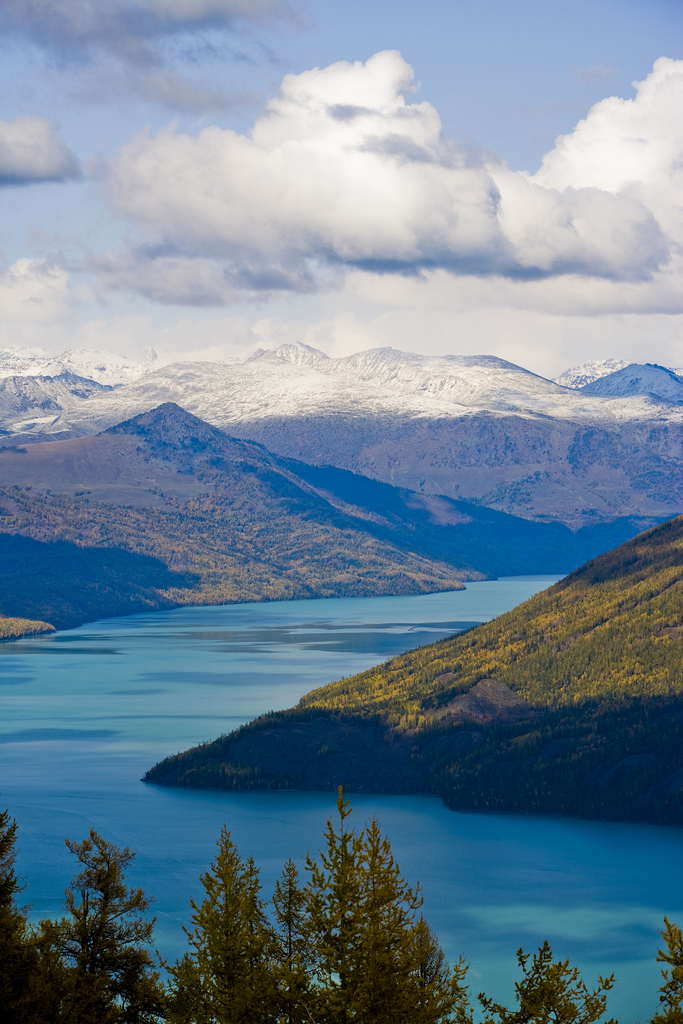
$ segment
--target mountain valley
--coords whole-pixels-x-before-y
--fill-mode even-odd
[[[638,532],[639,520],[626,517],[572,531],[560,523],[537,523],[469,502],[412,492],[331,467],[317,467],[275,456],[259,444],[230,437],[169,402],[97,435],[0,450],[0,572],[3,582],[0,610],[5,616],[36,619],[64,629],[90,619],[188,603],[203,604],[312,597],[420,593],[460,588],[465,580],[531,573],[564,574],[592,555]]]

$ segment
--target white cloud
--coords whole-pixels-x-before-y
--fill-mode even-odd
[[[532,180],[546,189],[560,190],[592,188],[629,198],[651,212],[678,249],[683,241],[683,62],[663,57],[656,61],[653,71],[642,83],[635,83],[637,93],[634,99],[608,98],[594,105],[585,119],[579,122],[571,134],[559,137],[553,150],[545,156],[541,167]]]
[[[0,307],[3,319],[11,320],[47,322],[63,318],[67,313],[68,273],[60,266],[43,259],[25,259],[17,261],[0,275]]]
[[[266,341],[250,320],[242,316],[184,316],[161,322],[153,314],[137,314],[88,316],[79,323],[75,318],[48,321],[6,320],[0,317],[0,347],[15,350],[25,356],[35,355],[55,357],[66,350],[81,349],[92,351],[110,350],[133,360],[143,359],[151,346],[158,355],[157,367],[171,362],[203,360],[219,362],[247,356]],[[0,302],[3,296],[0,284]]]
[[[66,180],[79,176],[79,165],[77,159],[65,146],[52,122],[46,118],[32,115],[23,115],[10,122],[0,119],[0,184],[25,184],[33,182]]]
[[[357,268],[379,274],[431,274],[437,267],[449,274],[508,279],[539,287],[550,277],[617,282],[633,291],[664,274],[680,281],[678,257],[683,241],[681,161],[683,157],[683,62],[660,60],[633,100],[608,99],[596,105],[571,135],[561,138],[536,175],[511,171],[504,162],[454,144],[444,137],[437,111],[428,102],[406,102],[412,87],[412,71],[398,52],[386,50],[362,64],[342,62],[287,77],[248,136],[210,126],[193,137],[173,127],[132,138],[112,164],[108,187],[118,212],[144,228],[151,242],[199,259],[221,260],[230,281],[247,289],[311,290],[341,268]]]

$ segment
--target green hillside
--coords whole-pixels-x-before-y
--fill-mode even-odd
[[[586,564],[556,585],[494,621],[450,639],[404,654],[377,668],[312,691],[287,713],[267,716],[227,737],[161,763],[146,778],[168,784],[235,788],[281,785],[324,789],[335,780],[355,789],[405,792],[418,790],[441,794],[450,807],[683,823],[683,517],[652,529]]]

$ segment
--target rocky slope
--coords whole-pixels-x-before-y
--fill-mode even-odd
[[[562,386],[495,357],[425,357],[383,348],[336,360],[303,345],[286,345],[273,352],[258,351],[247,363],[182,363],[154,369],[126,385],[79,400],[48,422],[36,413],[36,425],[30,429],[14,413],[4,421],[5,445],[19,445],[45,437],[86,436],[170,400],[231,434],[260,442],[277,454],[318,465],[331,465],[416,491],[477,500],[493,508],[532,518],[558,519],[576,526],[621,515],[663,517],[683,510],[683,407],[645,387],[627,395],[598,395]],[[610,375],[600,385],[609,388]]]
[[[0,452],[0,546],[0,614],[41,620],[62,628],[90,619],[176,605],[334,596],[356,596],[458,589],[463,585],[452,567],[434,558],[420,556],[370,532],[362,521],[341,512],[258,444],[230,438],[175,406],[167,405],[118,426],[101,435]]]
[[[272,788],[330,789],[339,784],[356,791],[438,793],[451,808],[573,814],[587,817],[683,824],[683,676],[680,669],[683,634],[683,517],[678,517],[593,560],[545,592],[490,623],[408,653],[358,675],[312,690],[290,711],[269,714],[227,736],[166,759],[148,771],[145,781],[194,788],[241,789]]]

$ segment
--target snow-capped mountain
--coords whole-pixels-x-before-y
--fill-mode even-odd
[[[596,396],[628,398],[646,395],[676,404],[683,404],[683,380],[673,370],[654,364],[630,364],[624,368],[600,378],[581,388],[582,393]]]
[[[659,397],[647,381],[641,390],[610,392],[610,380],[626,369],[601,378],[604,395],[566,387],[495,356],[428,357],[383,347],[335,360],[305,345],[287,345],[273,351],[260,350],[245,362],[174,364],[150,368],[130,382],[77,399],[73,395],[48,416],[39,400],[41,384],[37,379],[34,409],[5,408],[4,445],[95,433],[165,402],[172,402],[232,435],[258,441],[277,454],[320,465],[332,465],[426,493],[477,499],[493,507],[530,517],[559,518],[572,524],[622,515],[665,516],[683,509],[683,406],[668,393]]]
[[[45,434],[52,435],[54,424],[70,411],[74,410],[85,400],[98,393],[105,393],[113,390],[112,385],[103,385],[91,379],[83,378],[66,371],[54,376],[11,376],[0,379],[0,421],[4,426],[0,433],[11,434],[34,432],[41,436]],[[60,436],[71,436],[68,427],[66,433]]]
[[[407,404],[416,411],[430,411],[436,403],[450,406],[502,408],[533,407],[562,401],[563,390],[552,382],[508,361],[492,356],[450,356],[432,357],[403,352],[388,347],[364,351],[344,358],[332,359],[317,350],[305,345],[284,345],[273,351],[258,350],[248,362],[283,363],[308,367],[326,376],[369,386],[388,396],[401,396],[399,404]]]
[[[630,365],[630,361],[626,360],[604,359],[606,360],[590,360],[582,364],[566,370],[555,379],[556,383],[569,388],[579,389],[599,379]]]
[[[653,417],[652,399],[646,395],[616,402],[570,390],[505,360],[490,356],[427,357],[387,348],[372,350],[335,360],[305,345],[286,345],[274,351],[260,351],[245,362],[217,363],[177,363],[154,369],[129,384],[91,398],[68,410],[57,427],[79,434],[96,432],[166,401],[172,401],[222,429],[234,432],[245,426],[334,416],[349,421],[395,422],[416,419],[451,419],[487,413],[587,422]]]
[[[152,369],[157,358],[156,353],[151,348],[146,351],[144,360],[131,360],[126,357],[107,350],[92,350],[81,348],[66,351],[56,356],[51,356],[39,350],[23,350],[6,348],[0,350],[0,379],[10,377],[58,376],[68,373],[78,377],[90,379],[102,384],[115,386],[128,383],[141,377]]]
[[[574,389],[583,389],[590,384],[635,364],[627,360],[605,359],[607,360],[591,360],[565,371],[558,377],[553,379],[560,385]],[[661,369],[667,369],[677,375],[683,375],[683,367],[669,367]],[[593,394],[598,394],[603,392],[594,391]]]

